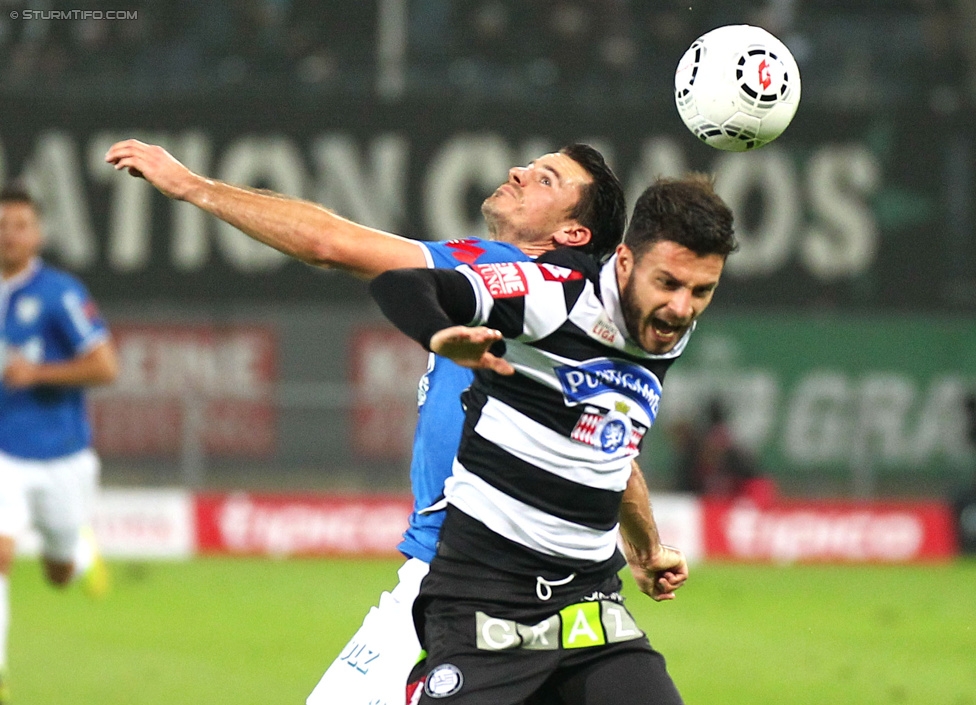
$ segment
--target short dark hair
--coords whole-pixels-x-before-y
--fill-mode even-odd
[[[20,203],[29,205],[38,211],[38,205],[29,192],[20,182],[12,182],[5,185],[0,191],[0,204],[7,203]]]
[[[701,173],[691,173],[679,178],[661,178],[648,187],[637,200],[624,241],[638,259],[658,241],[672,241],[689,249],[699,256],[717,254],[726,257],[738,248],[733,228],[733,213],[715,191],[712,177]]]
[[[619,180],[607,164],[602,154],[587,144],[573,143],[559,150],[582,166],[592,176],[592,182],[583,188],[579,201],[570,216],[591,231],[591,239],[587,244],[578,248],[602,262],[611,255],[621,240],[626,222],[626,204],[623,189]]]

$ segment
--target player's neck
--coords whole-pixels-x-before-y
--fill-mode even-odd
[[[0,280],[6,282],[18,278],[31,269],[34,263],[36,258],[32,257],[24,262],[18,263],[0,263]]]
[[[532,258],[535,258],[555,248],[550,244],[521,243],[517,245],[523,253]]]

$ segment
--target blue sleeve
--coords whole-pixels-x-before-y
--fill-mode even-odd
[[[56,291],[52,293],[55,299],[52,303],[54,324],[57,328],[57,334],[63,338],[75,355],[82,354],[108,337],[108,329],[94,301],[82,283],[74,278],[65,277]]]
[[[430,241],[422,243],[427,250],[433,268],[448,268],[452,269],[462,264],[482,264],[503,262],[526,261],[531,259],[517,247],[512,244],[473,238],[462,240],[440,241]]]

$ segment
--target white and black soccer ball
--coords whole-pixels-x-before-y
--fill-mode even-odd
[[[713,30],[696,39],[680,60],[675,73],[675,99],[680,117],[691,132],[707,145],[726,151],[744,151],[760,147],[775,139],[786,129],[796,112],[801,92],[799,71],[795,59],[783,43],[765,29],[749,25],[728,25]]]

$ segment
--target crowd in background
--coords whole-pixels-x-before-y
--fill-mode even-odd
[[[178,0],[162,3],[145,0],[0,0],[0,91],[47,90],[63,95],[120,93],[178,97],[221,88],[268,86],[279,90],[337,92],[369,96],[375,93],[380,14],[400,6],[404,29],[402,100],[446,93],[490,100],[525,100],[543,95],[572,95],[576,99],[607,94],[624,102],[670,93],[675,63],[693,38],[718,25],[746,22],[763,26],[782,38],[796,55],[806,87],[819,87],[812,95],[856,105],[931,102],[951,111],[975,84],[971,69],[976,51],[976,0],[691,0],[660,2],[643,0],[336,0],[326,6],[311,0]],[[82,10],[135,12],[131,19],[7,19],[25,8],[44,11]]]

